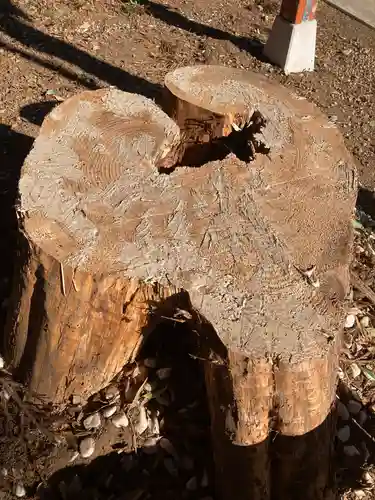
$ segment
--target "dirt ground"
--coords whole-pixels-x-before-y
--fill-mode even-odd
[[[371,192],[375,187],[375,32],[321,2],[318,14],[319,27],[316,69],[315,73],[286,76],[262,57],[262,47],[268,36],[279,2],[272,0],[173,0],[169,2],[104,0],[1,0],[0,5],[0,261],[0,322],[4,321],[14,252],[16,223],[13,209],[19,170],[45,115],[59,100],[82,90],[114,85],[126,91],[139,93],[160,101],[164,75],[175,67],[192,64],[221,64],[263,73],[316,103],[342,129],[348,148],[357,160],[362,188],[360,200],[368,213],[372,215],[373,198]],[[374,461],[375,427],[372,416],[375,399],[371,377],[371,361],[374,357],[371,322],[375,321],[374,304],[359,292],[352,299],[359,312],[355,314],[357,323],[346,333],[350,336],[343,358],[342,389],[339,396],[345,406],[358,397],[368,414],[366,423],[350,416],[351,436],[339,450],[338,478],[343,498],[375,498],[371,468]],[[18,481],[24,481],[29,498],[37,494],[52,496],[39,486],[45,486],[47,478],[71,459],[72,451],[68,450],[56,457],[56,447],[15,403],[9,407],[11,431],[16,437],[17,448],[7,451],[7,441],[0,441],[0,467],[8,470],[1,480],[2,498],[8,498]],[[107,475],[96,482],[101,485],[90,490],[104,463],[95,461],[89,470],[80,462],[69,477],[53,476],[52,497],[59,498],[82,497],[82,489],[88,498],[121,498],[131,500],[150,498],[148,489],[136,485],[151,485],[151,498],[157,498],[147,471],[165,464],[166,455],[136,457],[138,479],[125,487],[122,482],[123,471],[133,468],[115,451],[108,466],[115,471],[113,489]],[[173,485],[162,498],[193,498],[209,500],[212,496],[209,480],[204,480],[204,468],[201,464],[193,477],[188,469],[176,480],[173,470],[168,473]],[[370,287],[373,282],[372,225],[367,219],[357,230],[356,269]],[[30,430],[26,446],[21,432],[24,427],[21,418],[27,421]],[[9,417],[1,417],[2,435],[9,431]],[[128,438],[117,434],[111,437],[111,446]],[[363,316],[369,317],[370,328],[359,325]],[[348,458],[348,446],[352,446],[360,452]],[[339,424],[345,427],[347,419],[340,417]],[[352,367],[353,363],[360,366],[360,374]],[[203,409],[197,421],[205,418]],[[46,426],[54,425],[47,418]]]

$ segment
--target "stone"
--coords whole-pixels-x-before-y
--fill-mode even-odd
[[[356,415],[360,412],[362,408],[362,404],[358,401],[354,400],[350,400],[347,405],[348,410],[351,414]]]
[[[81,441],[79,447],[80,455],[84,458],[88,458],[93,455],[93,454],[95,450],[95,442],[93,438],[89,437],[87,437]]]
[[[117,409],[117,406],[115,405],[110,405],[102,410],[102,414],[104,418],[109,418],[116,413]]]
[[[337,438],[343,443],[348,441],[350,437],[350,427],[347,425],[344,426],[338,430],[337,434]]]
[[[351,446],[345,446],[343,450],[345,455],[349,457],[359,456],[360,454],[359,450],[353,445],[349,445]]]
[[[116,415],[112,418],[112,422],[115,427],[119,428],[124,427],[128,427],[129,423],[129,422],[128,418],[124,412],[120,412],[120,413]]]
[[[18,482],[15,487],[15,496],[19,498],[26,496],[26,490],[22,482]]]
[[[101,424],[101,419],[99,413],[96,412],[91,415],[90,415],[83,420],[83,425],[86,430],[90,430],[99,428]]]
[[[156,373],[159,379],[162,380],[168,379],[170,377],[172,369],[170,368],[159,368]]]
[[[119,389],[115,386],[112,385],[105,389],[104,396],[107,401],[118,399],[120,396]]]
[[[340,418],[345,421],[350,419],[350,415],[348,410],[346,406],[340,401],[337,404],[337,413]]]
[[[350,314],[348,315],[347,315],[344,326],[345,329],[348,329],[353,328],[356,322],[356,317],[354,314]]]

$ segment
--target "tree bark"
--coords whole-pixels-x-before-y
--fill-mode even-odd
[[[235,264],[228,265],[226,279],[216,280],[217,288],[222,289],[221,304],[202,311],[216,329],[222,345],[207,356],[206,382],[212,422],[212,436],[216,465],[217,492],[221,499],[259,500],[326,499],[333,497],[331,468],[334,431],[334,408],[341,326],[343,319],[341,305],[349,286],[349,265],[352,241],[350,222],[356,199],[356,174],[353,160],[345,149],[341,135],[312,104],[267,81],[264,77],[233,69],[204,66],[178,69],[166,76],[166,86],[175,97],[167,100],[174,105],[167,110],[183,131],[189,128],[190,117],[205,124],[209,115],[216,117],[210,123],[221,123],[221,128],[213,127],[210,136],[238,134],[238,128],[255,144],[253,161],[247,165],[247,172],[238,172],[229,181],[223,173],[219,182],[211,182],[221,200],[220,210],[226,211],[232,197],[237,200],[238,211],[246,218],[246,236],[235,240],[232,251],[238,267],[253,269],[244,282],[235,271]],[[262,126],[253,137],[246,131],[254,116],[261,117]],[[233,235],[243,221],[233,216]],[[260,140],[267,144],[267,155],[259,149]]]

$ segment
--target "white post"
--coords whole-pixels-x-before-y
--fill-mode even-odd
[[[317,0],[283,0],[280,13],[276,18],[270,35],[264,49],[264,55],[272,62],[283,68],[285,73],[295,73],[314,70],[317,26],[315,15],[317,4]]]

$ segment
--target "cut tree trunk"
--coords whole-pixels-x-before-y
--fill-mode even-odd
[[[166,76],[168,112],[178,124],[186,141],[185,158],[202,144],[227,135],[225,143],[235,154],[246,152],[246,142],[251,143],[250,155],[254,161],[245,166],[232,158],[220,163],[204,166],[205,177],[209,177],[214,203],[210,222],[202,228],[202,244],[210,253],[210,270],[195,289],[188,288],[192,301],[214,326],[223,346],[205,365],[208,398],[210,403],[218,491],[223,499],[324,499],[332,496],[331,482],[332,448],[334,433],[334,407],[342,315],[341,306],[349,287],[348,265],[351,253],[352,235],[350,222],[355,204],[357,189],[354,163],[344,146],[340,133],[313,105],[258,75],[226,68],[199,66],[178,69]],[[192,122],[200,125],[192,129]]]
[[[172,286],[162,288],[139,281],[138,277],[153,277],[153,255],[138,254],[134,235],[147,231],[147,212],[157,210],[156,220],[164,221],[170,208],[155,198],[160,180],[155,166],[173,145],[180,142],[179,128],[153,102],[143,97],[111,89],[83,93],[67,100],[52,111],[45,121],[22,170],[19,186],[20,201],[18,210],[20,231],[19,253],[5,335],[5,356],[18,376],[30,390],[57,404],[66,402],[71,395],[86,398],[107,385],[126,363],[135,357],[150,316],[150,303],[163,300],[175,292]],[[128,266],[135,271],[126,273]]]
[[[59,404],[73,394],[85,397],[103,388],[127,362],[133,360],[160,316],[188,308],[195,318],[205,365],[208,400],[210,404],[219,496],[224,500],[328,499],[332,435],[331,429],[341,325],[344,317],[342,303],[349,286],[348,266],[352,240],[351,218],[356,196],[356,174],[339,132],[314,106],[256,74],[209,66],[179,69],[167,76],[168,111],[178,125],[148,100],[112,89],[83,93],[59,105],[45,121],[21,174],[19,218],[21,246],[5,336],[6,359],[30,389]],[[319,461],[314,452],[319,445]]]

